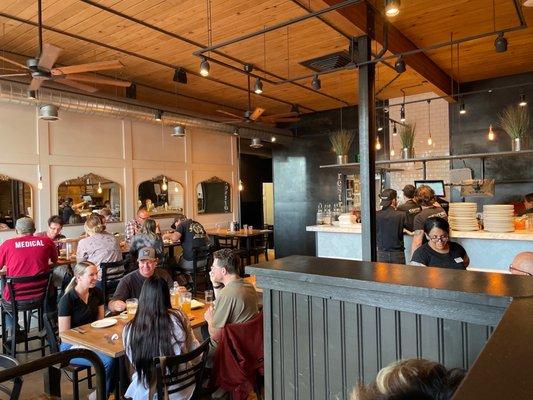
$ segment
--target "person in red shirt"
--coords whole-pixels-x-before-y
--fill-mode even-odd
[[[50,262],[56,262],[58,257],[57,251],[53,242],[47,237],[40,237],[34,236],[35,228],[34,222],[31,218],[23,217],[16,221],[15,229],[17,233],[17,237],[4,241],[0,247],[0,266],[7,277],[31,276],[50,271]],[[3,291],[3,300],[9,301],[9,294],[8,289],[6,286]],[[29,300],[31,296],[17,296],[17,300]],[[12,322],[7,314],[6,325],[10,326]],[[19,289],[23,285],[28,285],[33,286],[32,283],[19,284]]]

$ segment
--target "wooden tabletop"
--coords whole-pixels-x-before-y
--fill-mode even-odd
[[[94,351],[100,352],[114,358],[117,358],[125,354],[123,343],[123,331],[124,327],[129,320],[128,318],[124,319],[119,316],[114,316],[118,323],[108,328],[93,328],[89,323],[80,327],[87,333],[83,333],[70,329],[59,334],[63,342],[75,345],[80,345]],[[194,329],[205,324],[204,314],[206,310],[205,307],[192,310],[190,315],[192,328]],[[110,337],[114,334],[118,334],[118,339],[110,343],[106,337]]]
[[[246,230],[242,229],[237,231],[230,231],[226,229],[221,228],[217,229],[210,229],[206,230],[206,233],[211,236],[226,237],[247,237],[260,236],[266,233],[270,233],[273,231],[265,229],[263,230],[256,229],[250,230]]]

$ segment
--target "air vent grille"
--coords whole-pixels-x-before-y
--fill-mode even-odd
[[[301,62],[300,64],[310,69],[315,72],[323,72],[328,71],[332,69],[340,68],[345,66],[351,62],[350,55],[348,51],[345,50],[330,54],[329,54],[312,59]]]

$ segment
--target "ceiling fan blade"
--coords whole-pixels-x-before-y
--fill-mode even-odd
[[[20,69],[11,68],[5,67],[0,66],[0,70],[7,71],[12,71],[14,73],[24,73],[26,72]]]
[[[38,67],[48,70],[51,70],[54,64],[62,51],[62,49],[54,46],[44,42],[41,55],[39,57]]]
[[[31,81],[28,89],[31,90],[38,90],[41,86],[45,79],[33,78]]]
[[[118,80],[110,78],[98,76],[94,76],[79,74],[71,74],[63,76],[65,79],[84,82],[96,83],[100,84],[116,86],[121,87],[127,87],[131,86],[131,82],[128,81]]]
[[[282,122],[280,123],[291,122],[296,122],[300,121],[300,118],[296,117],[292,118],[280,118],[272,121],[276,123]]]
[[[9,63],[25,69],[27,69],[27,66],[23,64],[16,61],[10,59],[1,55],[0,56],[0,60],[2,60]]]
[[[98,91],[98,89],[94,87],[81,83],[78,82],[65,79],[61,79],[63,80],[56,80],[55,82],[75,88],[84,91],[91,93],[94,93]]]
[[[242,116],[239,116],[230,112],[229,112],[222,110],[215,110],[218,112],[224,114],[229,115],[236,118],[240,120],[242,119]]]
[[[4,78],[5,77],[11,77],[24,76],[28,76],[28,73],[22,73],[18,74],[8,74],[0,75],[0,77]]]
[[[265,109],[258,107],[256,107],[256,108],[253,112],[250,117],[250,120],[254,121],[258,119],[265,111]]]
[[[59,75],[74,74],[86,72],[91,72],[104,70],[119,69],[125,66],[124,64],[118,60],[113,60],[109,61],[106,61],[90,63],[74,65],[55,68],[51,70],[52,75]]]

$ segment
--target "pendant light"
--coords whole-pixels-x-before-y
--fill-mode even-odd
[[[405,122],[406,119],[405,114],[405,105],[402,103],[400,111],[400,120],[401,122]]]
[[[460,108],[459,113],[462,115],[466,114],[466,110],[464,101],[463,97],[461,97],[460,104]]]
[[[428,106],[428,135],[427,144],[430,146],[434,145],[433,144],[433,142],[431,132],[431,119],[430,108],[431,100],[429,99],[427,100]]]
[[[167,191],[168,187],[167,182],[167,180],[165,176],[163,176],[163,179],[161,188],[163,191]]]
[[[395,121],[393,124],[393,136],[397,136],[397,129]]]
[[[385,12],[388,17],[392,17],[398,15],[399,13],[400,4],[400,0],[385,0]]]
[[[174,188],[174,190],[177,194],[179,191],[179,187],[178,189],[177,183]]]
[[[492,124],[490,124],[489,129],[488,136],[488,140],[490,141],[494,141],[495,139],[495,132],[493,130]]]
[[[261,94],[263,91],[263,85],[261,79],[258,77],[256,80],[254,88],[254,92],[257,94]]]
[[[379,135],[377,135],[376,138],[375,149],[377,150],[381,150],[382,147],[380,142]]]
[[[101,182],[98,182],[98,186],[97,191],[98,194],[102,194],[103,190],[101,184]]]
[[[210,65],[206,58],[204,57],[202,57],[200,65],[200,75],[204,77],[206,77],[209,75],[210,69]]]
[[[321,82],[318,76],[318,74],[315,74],[313,78],[311,83],[311,87],[315,90],[317,90],[317,91],[321,89]]]
[[[527,104],[526,95],[523,93],[520,94],[520,99],[519,106],[523,107],[527,106]]]
[[[40,163],[39,161],[38,170],[38,185],[37,183],[38,190],[42,190],[43,188],[42,176],[41,172]]]

